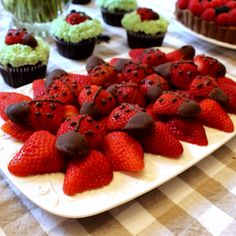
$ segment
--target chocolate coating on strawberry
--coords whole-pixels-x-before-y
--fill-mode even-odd
[[[126,65],[132,61],[129,59],[123,58],[119,58],[115,64],[113,65],[116,70],[116,71],[121,72],[125,65]]]
[[[150,87],[147,89],[146,97],[151,101],[154,101],[162,94],[163,90],[161,87],[162,86],[156,85],[154,85]]]
[[[166,79],[170,79],[170,68],[173,63],[172,62],[169,62],[162,64],[158,66],[153,67],[153,70],[158,74],[162,76]]]
[[[100,110],[99,109],[94,102],[87,102],[83,103],[80,109],[80,114],[86,114],[94,118],[95,119],[99,119],[101,116]]]
[[[61,69],[57,69],[53,70],[51,73],[50,72],[47,76],[45,80],[45,84],[46,88],[50,88],[49,87],[53,82],[54,80],[58,79],[62,76],[67,74],[67,72]]]
[[[22,102],[14,104],[13,104],[7,107],[6,112],[7,115],[10,120],[15,123],[21,125],[27,125],[28,121],[28,115],[30,111],[30,106],[28,102]]]
[[[73,131],[69,131],[64,134],[58,137],[57,136],[56,145],[57,150],[66,155],[72,157],[80,157],[86,155],[90,150],[87,139],[86,138],[84,135],[78,132]]]
[[[200,107],[198,103],[194,101],[190,100],[187,100],[181,104],[179,108],[177,113],[182,117],[195,117],[200,111]]]
[[[227,95],[227,94],[224,93],[223,90],[217,87],[218,88],[213,89],[208,95],[208,97],[213,99],[223,104],[226,104],[228,102],[229,98]]]
[[[38,42],[37,41],[33,35],[27,33],[27,34],[24,35],[22,39],[22,44],[27,45],[33,48],[37,47],[38,46]]]
[[[86,64],[86,68],[87,72],[89,72],[95,67],[99,65],[101,65],[106,63],[102,58],[95,56],[90,56],[87,60]]]
[[[154,121],[153,119],[148,113],[144,112],[138,112],[130,119],[124,128],[124,130],[149,130],[154,127]]]

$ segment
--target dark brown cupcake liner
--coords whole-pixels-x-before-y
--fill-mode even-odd
[[[6,68],[1,65],[0,66],[0,72],[6,84],[10,85],[10,86],[15,88],[31,83],[35,80],[44,78],[46,75],[47,65],[43,65],[42,63],[38,63],[35,65],[27,65],[15,68],[11,66],[9,66]]]
[[[146,48],[158,46],[161,46],[166,33],[161,33],[154,35],[149,35],[144,33],[127,31],[127,38],[128,44],[130,48]]]
[[[236,44],[236,36],[235,38],[236,32],[236,27],[232,27],[218,26],[212,21],[207,21],[203,20],[199,17],[193,15],[193,13],[188,10],[186,10],[176,9],[176,17],[178,21],[179,21],[188,28],[189,28],[195,32],[210,38],[220,41],[232,44]]]
[[[78,43],[74,43],[66,42],[55,37],[55,40],[59,54],[67,58],[76,60],[88,58],[93,53],[95,46],[96,42],[96,38],[92,38],[87,40],[84,40]]]
[[[120,27],[122,26],[121,23],[122,17],[123,19],[124,14],[129,13],[126,11],[118,10],[114,11],[110,11],[105,8],[101,8],[101,11],[104,22],[108,24],[108,25]]]
[[[87,4],[91,2],[91,0],[72,0],[72,3],[75,4]]]

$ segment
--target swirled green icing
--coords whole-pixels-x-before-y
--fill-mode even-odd
[[[167,31],[167,28],[169,24],[169,22],[161,16],[160,17],[158,20],[149,20],[141,21],[140,15],[135,12],[137,11],[133,11],[133,12],[125,14],[121,22],[123,27],[127,30],[129,31],[136,32],[145,32],[143,33],[154,35],[158,33],[163,33]]]
[[[31,47],[26,45],[20,44],[7,45],[4,41],[0,43],[0,64],[6,67],[10,65],[14,67],[19,67],[27,65],[34,65],[38,63],[39,62],[46,65],[48,61],[49,53],[49,47],[41,38],[37,37],[35,37],[38,43],[38,46],[34,48]]]
[[[97,0],[96,3],[101,7],[103,7],[109,10],[109,11],[113,11],[117,9],[118,10],[122,10],[126,11],[135,10],[137,7],[137,1],[135,0]]]
[[[61,16],[54,20],[51,25],[51,34],[62,40],[66,42],[77,43],[79,42],[87,39],[96,37],[102,33],[103,29],[101,24],[99,20],[95,19],[87,20],[81,23],[76,25],[72,25],[68,23],[65,19],[65,17]]]

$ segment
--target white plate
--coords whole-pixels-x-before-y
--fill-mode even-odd
[[[215,45],[227,48],[236,50],[236,45],[234,44],[227,43],[211,38],[205,36],[197,33],[192,30],[184,25],[175,18],[174,18],[173,22],[182,29],[186,32],[200,39]]]
[[[209,143],[208,146],[202,147],[182,142],[184,148],[184,152],[181,158],[177,160],[150,154],[145,154],[145,169],[139,173],[115,172],[113,180],[108,186],[95,190],[85,192],[72,197],[66,196],[62,190],[63,179],[64,175],[61,173],[38,175],[30,177],[26,177],[22,178],[11,175],[8,170],[7,166],[10,160],[20,148],[22,144],[16,141],[7,135],[0,131],[0,167],[4,173],[9,179],[23,194],[40,207],[53,214],[65,217],[74,218],[80,218],[95,215],[120,205],[129,201],[159,186],[192,166],[210,154],[236,135],[236,131],[229,133],[222,132],[215,129],[206,128],[206,132]],[[27,85],[16,90],[14,90],[32,96],[31,85]],[[230,115],[235,126],[236,128],[236,115]],[[127,57],[127,54],[123,54],[119,57]],[[4,122],[0,119],[0,125]],[[162,48],[165,52],[167,49]]]

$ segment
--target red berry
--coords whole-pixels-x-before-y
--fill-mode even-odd
[[[231,10],[228,14],[228,21],[227,22],[229,26],[232,26],[236,27],[236,9]]]
[[[197,1],[195,0],[193,0],[189,2],[188,8],[193,14],[197,16],[201,16],[202,12],[203,14],[204,9],[202,5]]]
[[[215,21],[218,26],[227,26],[228,24],[229,17],[228,13],[222,13],[217,16]]]
[[[176,4],[178,8],[182,9],[186,9],[188,5],[189,0],[178,0]]]
[[[202,19],[208,21],[214,21],[216,16],[215,11],[213,8],[208,8],[205,10],[204,11],[201,16]]]
[[[66,20],[69,24],[74,25],[80,24],[81,23],[91,18],[84,13],[80,12],[73,12],[75,11],[71,12],[68,16],[67,14]]]

